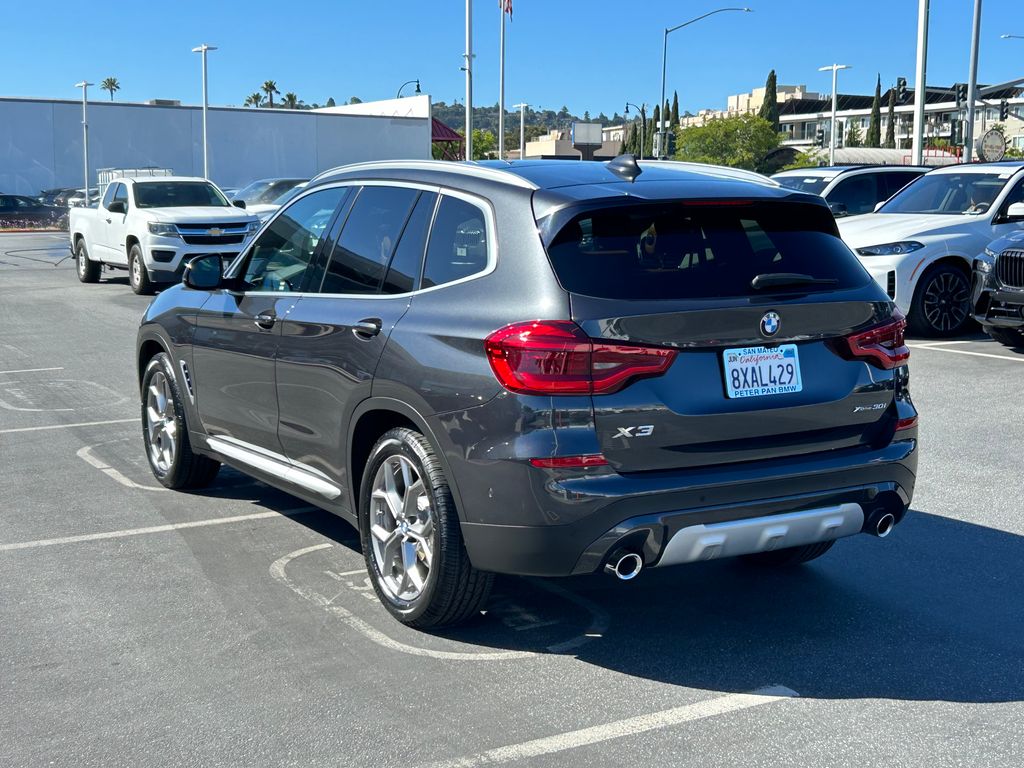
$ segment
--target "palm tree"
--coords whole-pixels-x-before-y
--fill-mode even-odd
[[[281,104],[283,108],[292,109],[297,109],[299,106],[299,100],[297,96],[294,92],[289,92],[283,95]]]
[[[244,102],[244,106],[260,107],[263,100],[263,94],[258,91],[247,96]]]
[[[274,108],[273,96],[280,93],[276,85],[276,81],[268,80],[262,84],[261,89],[268,97],[268,104],[270,108]]]
[[[101,89],[109,91],[110,95],[110,100],[113,101],[114,92],[120,90],[120,86],[116,77],[108,77],[101,82]]]

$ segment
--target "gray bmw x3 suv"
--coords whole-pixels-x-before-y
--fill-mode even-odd
[[[470,164],[410,161],[351,165],[322,174],[268,223],[225,272],[217,256],[193,259],[182,285],[164,292],[149,306],[137,338],[145,450],[156,478],[170,489],[208,484],[222,462],[340,515],[359,529],[369,576],[382,603],[397,619],[420,628],[455,623],[480,611],[495,573],[559,576],[605,571],[627,580],[643,569],[739,555],[772,566],[800,563],[822,555],[836,539],[858,533],[888,534],[910,505],[916,474],[917,414],[910,397],[903,318],[841,240],[825,202],[748,173],[710,166],[641,162],[626,155],[606,164],[554,161]]]

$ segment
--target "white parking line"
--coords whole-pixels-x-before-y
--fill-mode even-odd
[[[5,434],[62,429],[128,423],[142,421],[138,416],[133,418],[64,424],[30,427],[0,429],[0,434]]]
[[[16,370],[10,370],[0,371],[0,375],[38,372],[59,371],[65,370],[63,367],[51,367],[47,368],[24,369]]]
[[[535,757],[556,753],[717,716],[800,696],[797,692],[780,685],[776,685],[759,689],[749,693],[730,694],[708,700],[573,731],[489,750],[474,755],[430,764],[424,768],[471,768],[525,760]]]
[[[970,350],[952,349],[945,347],[940,347],[933,345],[908,345],[913,349],[926,350],[965,355],[996,359],[1011,362],[1024,362],[1024,356],[1010,357],[1012,356],[969,351]]]
[[[169,490],[162,486],[155,486],[139,484],[127,477],[116,469],[106,464],[92,454],[92,449],[99,446],[97,444],[92,446],[84,446],[76,452],[76,455],[90,465],[99,470],[116,482],[128,488],[152,491],[164,491]]]
[[[317,510],[312,505],[279,511],[268,511],[257,513],[163,525],[113,531],[15,543],[0,544],[0,552],[30,549],[76,543],[113,539],[202,527],[222,525],[253,520],[272,518],[287,518]]]

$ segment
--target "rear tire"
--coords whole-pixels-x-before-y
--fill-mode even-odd
[[[999,328],[991,326],[985,326],[984,330],[992,339],[1007,347],[1016,348],[1024,348],[1024,331],[1007,328]]]
[[[930,337],[948,337],[961,335],[969,329],[971,322],[971,288],[970,279],[965,271],[951,264],[937,264],[927,269],[918,281],[908,316],[909,326],[914,333]]]
[[[182,399],[170,357],[164,352],[153,357],[147,365],[143,377],[141,407],[144,447],[153,474],[162,485],[170,489],[180,490],[201,488],[209,484],[217,474],[221,466],[219,462],[194,452],[191,448]]]
[[[744,561],[759,566],[782,567],[792,567],[816,559],[829,551],[835,542],[831,540],[807,545],[745,555],[740,558]]]
[[[76,269],[79,281],[83,283],[94,283],[98,282],[102,268],[101,263],[89,259],[87,250],[84,238],[78,238],[75,254],[76,258]]]
[[[493,574],[478,571],[471,564],[462,539],[460,525],[450,488],[434,449],[422,434],[407,428],[396,428],[385,433],[374,446],[364,471],[360,488],[359,525],[364,557],[371,582],[379,599],[392,616],[407,626],[423,629],[457,624],[477,615],[485,603],[493,581]]]
[[[154,291],[154,287],[144,262],[142,251],[140,246],[137,243],[132,245],[129,254],[128,266],[130,286],[135,294],[139,295],[151,295]]]

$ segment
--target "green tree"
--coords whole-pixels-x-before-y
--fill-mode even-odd
[[[491,159],[496,155],[497,147],[497,140],[494,133],[488,130],[478,129],[473,129],[473,160],[480,160]]]
[[[734,116],[709,120],[706,124],[677,130],[677,151],[673,159],[688,161],[717,164],[752,170],[765,168],[765,159],[769,152],[779,146],[780,136],[769,121],[752,114]]]
[[[796,170],[825,165],[827,161],[827,157],[820,148],[811,148],[797,154],[794,161],[784,166],[779,170]]]
[[[347,103],[351,105],[363,103],[362,99],[356,96],[352,96]]]
[[[769,122],[775,131],[779,132],[779,112],[777,96],[777,80],[774,68],[769,74],[766,81],[764,99],[757,116]]]
[[[258,91],[247,96],[244,102],[244,106],[260,107],[263,101],[263,94]]]
[[[266,80],[261,87],[261,91],[267,95],[268,99],[268,105],[271,110],[274,106],[274,102],[273,99],[274,95],[280,93],[276,85],[276,82],[272,80]]]
[[[881,115],[880,111],[881,97],[880,74],[876,82],[876,87],[872,103],[869,126],[867,130],[865,141],[865,146],[876,148],[881,146]]]
[[[589,111],[590,110],[585,110],[583,117],[583,120],[588,122],[591,121],[591,117]]]
[[[859,124],[859,119],[853,118],[847,119],[847,130],[844,142],[844,147],[853,148],[862,146],[862,137]]]
[[[120,87],[118,79],[114,77],[107,77],[102,81],[100,86],[102,90],[108,91],[110,95],[110,101],[113,101],[114,93],[120,89]]]
[[[294,92],[287,92],[282,99],[281,106],[288,109],[299,109],[300,100]]]
[[[671,110],[670,114],[671,118],[671,123],[673,130],[679,125],[680,118],[679,109],[678,93],[674,90],[673,94]]]
[[[895,132],[896,122],[895,107],[896,93],[894,88],[890,88],[888,100],[887,122],[884,147],[892,149],[896,148]]]
[[[333,97],[328,97],[326,104],[325,102],[325,107],[335,107],[336,103]]]

